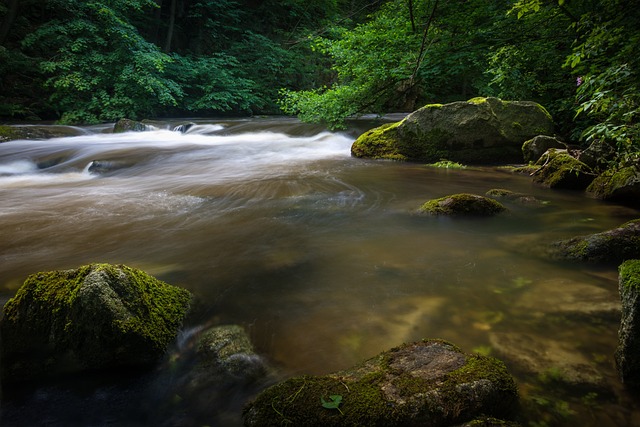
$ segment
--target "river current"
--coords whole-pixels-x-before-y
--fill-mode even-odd
[[[504,360],[518,382],[530,426],[640,426],[640,406],[618,383],[613,359],[619,322],[616,266],[597,267],[553,262],[540,257],[538,248],[554,240],[602,231],[638,217],[638,211],[590,199],[579,193],[547,190],[532,183],[531,178],[489,166],[456,170],[431,168],[421,164],[354,159],[349,151],[356,134],[374,124],[358,122],[350,132],[334,133],[284,117],[199,121],[183,134],[160,125],[145,132],[111,134],[108,125],[73,129],[75,136],[33,141],[22,140],[0,143],[0,302],[7,302],[29,274],[40,271],[74,268],[92,262],[126,264],[196,293],[208,308],[210,324],[239,324],[247,330],[258,353],[284,376],[326,373],[345,368],[404,342],[426,338],[444,338],[468,351],[494,355]],[[148,376],[134,383],[124,378],[53,381],[33,389],[2,391],[0,426],[172,425],[172,421],[154,409],[172,402],[171,383],[163,383],[164,393],[150,392]],[[504,202],[510,211],[494,218],[468,219],[419,216],[416,211],[426,200],[460,192],[483,194],[497,187],[535,196],[538,202],[526,204]],[[240,411],[249,393],[229,392],[183,406],[193,412],[183,425],[241,426]]]

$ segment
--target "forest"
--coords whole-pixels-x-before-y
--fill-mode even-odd
[[[617,146],[620,161],[635,161],[639,143],[640,98],[638,68],[640,61],[640,9],[630,0],[264,0],[1,0],[0,5],[0,117],[7,121],[53,120],[65,124],[83,124],[114,121],[121,118],[196,117],[289,114],[334,128],[344,127],[344,119],[362,114],[411,111],[427,103],[464,100],[477,96],[494,96],[509,100],[534,100],[545,106],[554,117],[559,135],[577,145],[600,139]]]

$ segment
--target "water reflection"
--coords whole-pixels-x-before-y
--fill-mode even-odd
[[[569,354],[598,374],[611,398],[600,390],[559,390],[551,384],[554,400],[567,402],[573,412],[564,419],[558,408],[541,403],[530,410],[550,425],[623,425],[638,417],[639,409],[617,384],[612,355],[616,344],[618,299],[615,268],[596,269],[548,262],[533,255],[536,246],[559,238],[601,231],[636,217],[638,212],[592,200],[575,193],[544,190],[533,185],[528,177],[513,175],[490,167],[455,171],[432,169],[416,164],[359,160],[348,156],[352,137],[291,121],[232,120],[218,123],[198,122],[184,133],[163,130],[115,135],[95,133],[43,141],[15,141],[0,145],[0,225],[0,294],[9,298],[29,273],[42,270],[72,268],[91,262],[122,263],[145,270],[170,283],[187,287],[205,299],[216,323],[239,323],[248,329],[258,350],[288,374],[324,373],[344,368],[405,341],[438,337],[453,341],[464,349],[495,354],[520,345],[514,338],[526,336],[534,346],[553,349],[555,355]],[[507,202],[509,214],[475,220],[420,217],[414,212],[425,200],[459,192],[484,193],[495,187],[534,195],[546,203],[531,206]],[[540,394],[538,374],[515,363],[510,367],[517,373],[524,396]],[[30,407],[53,411],[54,397],[32,397],[5,417],[21,417]],[[133,385],[126,392],[152,403],[158,395]],[[238,423],[237,415],[208,414],[222,425]],[[583,399],[591,392],[601,394],[594,401],[600,409],[595,416]],[[131,407],[131,425],[144,425],[150,421]],[[69,397],[58,411],[72,411],[74,398]],[[103,424],[116,417],[106,406]],[[247,396],[238,391],[234,411]],[[100,407],[95,389],[88,401]],[[529,357],[526,352],[516,352],[511,359]],[[551,359],[547,365],[559,365],[564,359]]]

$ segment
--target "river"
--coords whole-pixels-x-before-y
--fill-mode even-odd
[[[590,199],[579,193],[547,190],[532,183],[530,178],[489,166],[456,170],[431,168],[420,164],[356,159],[349,155],[356,132],[334,133],[287,118],[199,120],[185,134],[162,128],[121,134],[108,133],[108,125],[72,129],[77,136],[0,143],[0,299],[3,303],[14,294],[29,273],[72,268],[91,262],[124,263],[196,293],[212,312],[212,324],[240,324],[248,331],[258,352],[285,375],[324,374],[344,368],[404,342],[426,338],[444,338],[467,350],[502,356],[505,345],[516,342],[543,352],[556,351],[541,373],[526,368],[525,353],[503,358],[517,379],[531,426],[619,426],[640,424],[640,406],[618,383],[613,359],[619,315],[609,307],[619,305],[616,268],[557,263],[535,256],[535,247],[562,238],[602,231],[639,216],[635,210]],[[133,426],[173,424],[157,407],[168,407],[172,390],[164,390],[165,402],[139,382],[103,378],[83,381],[53,381],[31,390],[3,390],[1,426]],[[506,203],[510,212],[491,218],[473,219],[422,217],[415,212],[425,200],[459,192],[482,194],[496,187],[536,196],[539,204]],[[193,411],[193,425],[240,426],[240,410],[248,395],[238,392],[181,406]],[[567,366],[598,381],[577,381],[578,387],[559,386],[553,376]],[[360,130],[371,125],[359,121]]]

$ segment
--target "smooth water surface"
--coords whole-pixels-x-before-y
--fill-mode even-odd
[[[352,133],[333,133],[289,119],[199,121],[184,134],[161,128],[140,133],[110,134],[105,126],[78,130],[78,136],[38,141],[16,141],[0,144],[0,300],[12,297],[27,275],[38,271],[73,268],[92,262],[121,263],[144,270],[169,283],[182,286],[199,295],[212,314],[209,324],[241,324],[249,333],[258,352],[284,375],[327,373],[347,367],[401,343],[424,338],[444,338],[467,350],[500,356],[516,376],[532,425],[622,426],[640,422],[640,408],[618,383],[613,360],[619,319],[616,268],[560,264],[537,256],[539,246],[561,238],[602,231],[639,216],[637,211],[592,200],[579,193],[552,191],[536,187],[530,178],[490,167],[455,170],[435,169],[419,164],[351,159]],[[97,379],[49,384],[27,391],[4,390],[1,425],[173,425],[166,409],[172,406],[171,380],[149,388],[162,374],[152,374],[131,385],[124,379]],[[506,203],[509,212],[493,218],[469,219],[418,216],[417,208],[428,199],[461,192],[483,194],[494,187],[535,195],[541,202],[528,204]],[[181,405],[181,425],[240,425],[240,411],[250,393],[237,390]],[[598,387],[559,387],[552,376],[564,362],[598,375]],[[539,373],[516,356],[502,357],[505,345],[557,352]]]

